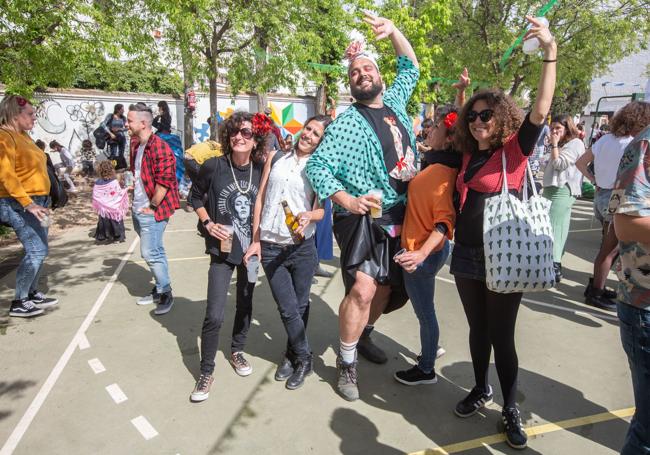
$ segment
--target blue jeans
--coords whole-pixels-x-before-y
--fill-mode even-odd
[[[48,229],[41,226],[40,222],[34,215],[27,211],[14,198],[0,198],[0,221],[11,226],[25,249],[25,254],[17,268],[15,296],[15,300],[26,299],[30,293],[36,291],[44,259],[48,254]],[[44,207],[49,206],[49,196],[32,196],[33,202]]]
[[[449,241],[445,239],[445,244],[441,250],[430,255],[411,274],[403,270],[404,283],[420,325],[420,337],[422,352],[418,366],[423,372],[428,373],[433,372],[439,338],[439,327],[435,311],[434,302],[435,280],[436,274],[442,267],[449,255],[450,249]]]
[[[650,311],[619,302],[618,307],[618,315],[620,322],[620,332],[623,347],[627,355],[631,373],[636,410],[630,425],[622,451],[620,455],[650,455],[650,393],[647,393],[650,389]]]
[[[134,229],[140,237],[140,248],[141,254],[154,276],[156,288],[158,293],[163,293],[171,291],[171,283],[168,270],[168,264],[165,250],[163,244],[163,237],[165,229],[168,223],[168,219],[157,222],[152,214],[142,214],[133,209],[133,217]]]
[[[318,262],[315,244],[315,238],[311,237],[296,245],[281,245],[262,241],[261,261],[288,337],[286,356],[292,359],[303,360],[311,359],[311,352],[306,333],[309,311],[309,298],[312,281]]]

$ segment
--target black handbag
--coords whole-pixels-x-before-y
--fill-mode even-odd
[[[94,130],[92,134],[95,139],[95,145],[96,145],[98,149],[103,149],[106,147],[106,143],[109,136],[108,134],[102,125],[99,126],[99,127]]]
[[[49,155],[46,154],[47,160],[47,171],[51,186],[50,185],[50,194],[51,203],[50,208],[53,209],[62,208],[68,203],[68,196],[63,184],[59,179],[57,175],[56,170],[51,160]]]

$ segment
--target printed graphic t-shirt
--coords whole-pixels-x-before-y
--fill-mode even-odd
[[[381,145],[385,164],[389,174],[389,182],[392,188],[400,195],[406,193],[408,188],[408,181],[401,180],[400,173],[403,167],[409,165],[414,166],[414,154],[410,144],[408,132],[392,110],[386,105],[380,108],[372,108],[356,102],[354,106],[369,124],[377,136]],[[405,208],[404,204],[399,204],[388,210],[384,210],[383,217],[376,221],[383,225],[401,225],[404,218]]]
[[[242,167],[232,164],[232,170],[227,156],[221,156],[206,160],[200,169],[198,179],[193,185],[189,199],[192,206],[196,209],[204,206],[203,195],[207,195],[207,202],[205,207],[212,221],[219,224],[232,225],[234,229],[231,253],[221,253],[219,240],[211,236],[206,236],[206,249],[208,253],[220,256],[232,264],[239,265],[242,261],[244,253],[250,245],[252,238],[252,226],[254,206],[258,191],[263,168],[263,164],[251,163]],[[233,171],[237,183],[233,179]],[[250,189],[246,191],[249,187],[250,178]]]

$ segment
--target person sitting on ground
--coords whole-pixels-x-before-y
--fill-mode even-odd
[[[618,312],[621,340],[630,368],[635,406],[635,411],[626,436],[621,455],[647,455],[650,451],[650,372],[650,275],[650,124],[633,138],[625,149],[619,165],[610,203],[610,212],[614,217],[614,226],[619,242],[620,261],[617,272],[620,283],[618,289]]]
[[[584,293],[586,298],[585,303],[600,308],[612,311],[616,311],[616,292],[605,288],[606,280],[615,258],[618,254],[618,240],[612,225],[612,216],[609,212],[609,205],[619,163],[626,147],[638,133],[650,123],[650,103],[645,102],[633,101],[622,108],[615,114],[610,123],[611,133],[606,134],[581,156],[576,163],[577,167],[584,176],[596,186],[593,208],[595,217],[602,223],[602,233],[600,249],[594,262],[593,274],[590,278]],[[590,168],[593,164],[593,174]]]
[[[54,140],[50,142],[49,146],[52,151],[59,153],[61,162],[54,166],[62,174],[65,181],[68,185],[68,193],[76,193],[78,191],[71,177],[71,174],[74,168],[75,163],[72,155],[68,149]]]
[[[46,155],[33,141],[28,133],[33,129],[36,118],[36,112],[30,101],[23,97],[14,95],[6,95],[0,102],[0,222],[11,227],[25,250],[16,272],[16,285],[14,299],[11,303],[9,315],[13,317],[31,317],[43,314],[44,308],[58,304],[58,299],[46,297],[43,293],[38,291],[39,279],[41,275],[44,261],[48,254],[49,199],[50,181],[48,176]]]
[[[97,172],[99,176],[93,188],[92,206],[99,217],[94,237],[98,242],[107,241],[116,241],[123,242],[125,238],[124,218],[128,212],[129,202],[127,189],[123,188],[117,178],[115,170],[110,161],[101,161],[97,167]]]
[[[85,139],[87,140],[82,141],[80,152],[82,167],[82,175],[85,177],[92,177],[94,174],[94,169],[96,154],[91,140]]]
[[[371,339],[370,334],[382,313],[399,308],[407,302],[400,268],[391,259],[400,248],[400,234],[404,216],[408,183],[416,174],[416,147],[411,118],[406,111],[407,102],[419,78],[418,61],[411,45],[390,20],[367,14],[364,20],[371,25],[377,39],[389,37],[397,56],[397,75],[392,85],[384,91],[382,78],[374,58],[362,50],[362,43],[354,42],[347,48],[346,57],[349,62],[348,75],[351,94],[358,101],[337,117],[327,130],[325,137],[306,165],[306,173],[320,200],[330,197],[335,204],[333,229],[341,251],[341,264],[346,294],[339,309],[340,348],[337,358],[338,390],[344,399],[351,401],[359,398],[357,366],[357,352],[372,362],[385,363],[388,357]],[[377,219],[367,216],[372,208]]]

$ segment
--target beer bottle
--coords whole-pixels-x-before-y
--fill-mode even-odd
[[[284,200],[281,202],[285,215],[285,222],[290,232],[291,236],[295,243],[301,243],[304,239],[304,235],[295,231],[299,228],[299,222],[290,209],[286,200]]]

